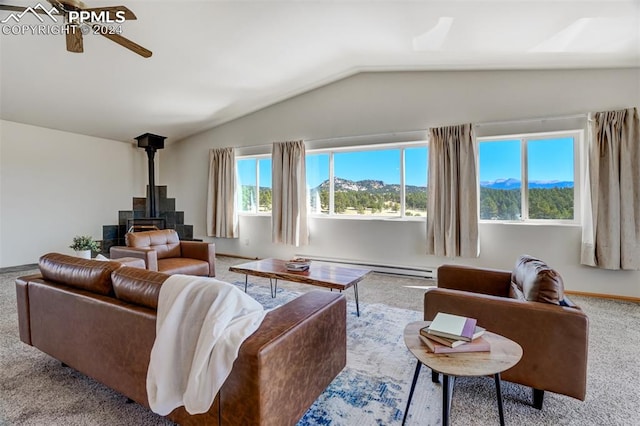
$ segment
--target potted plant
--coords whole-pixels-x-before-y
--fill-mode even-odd
[[[89,259],[91,258],[91,251],[99,251],[98,243],[90,236],[75,236],[73,239],[73,243],[69,247],[76,252],[76,256]]]

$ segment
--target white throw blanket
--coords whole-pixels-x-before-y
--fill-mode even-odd
[[[208,411],[218,391],[228,376],[242,344],[260,325],[266,313],[259,303],[231,284],[211,278],[180,275],[173,275],[164,282],[160,290],[157,315],[156,337],[151,353],[146,385],[150,408],[157,413],[165,416],[182,404],[191,415]]]

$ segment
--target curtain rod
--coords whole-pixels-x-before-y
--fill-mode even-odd
[[[503,121],[481,122],[473,123],[474,126],[478,127],[494,125],[514,124],[518,123],[541,122],[555,120],[562,120],[583,118],[587,118],[587,114],[585,113],[571,115],[543,117],[526,119],[507,120]],[[344,140],[364,138],[371,138],[391,136],[398,136],[407,134],[424,133],[428,132],[428,129],[419,129],[417,130],[372,134],[345,136],[341,136],[330,138],[312,139],[304,140],[305,142],[316,143],[320,143]],[[239,149],[250,149],[271,146],[272,142],[267,144],[261,144],[246,146],[241,146],[235,148]]]
[[[414,133],[427,132],[427,129],[422,129],[418,130],[384,133],[370,134],[361,135],[341,136],[331,138],[311,139],[303,139],[304,142],[315,143],[319,143],[343,140],[365,138],[371,138],[389,136],[397,136],[405,134],[410,134]],[[273,143],[269,143],[265,144],[260,144],[244,146],[239,146],[235,148],[239,149],[248,149],[264,147],[271,146]]]
[[[350,136],[342,136],[331,138],[315,139],[305,140],[305,142],[309,142],[318,143],[349,139],[370,138],[382,137],[391,136],[398,136],[408,134],[423,133],[428,131],[428,129],[421,129],[417,130],[384,133],[370,134]]]
[[[518,123],[539,122],[549,121],[554,120],[561,120],[583,118],[587,118],[587,113],[581,113],[583,114],[578,114],[561,116],[543,117],[527,119],[509,120],[502,121],[484,122],[474,123],[474,126],[480,127],[484,126],[493,125],[514,124]]]

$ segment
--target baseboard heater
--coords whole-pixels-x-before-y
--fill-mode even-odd
[[[309,259],[313,261],[337,264],[345,266],[359,267],[369,269],[375,272],[398,275],[418,277],[429,279],[436,279],[436,267],[425,267],[423,268],[397,265],[382,264],[363,261],[341,259],[298,254],[295,256]]]

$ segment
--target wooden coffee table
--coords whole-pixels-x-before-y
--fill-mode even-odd
[[[430,323],[425,321],[417,321],[407,325],[404,331],[404,340],[407,347],[417,359],[417,363],[403,420],[404,425],[415,387],[422,364],[432,369],[432,380],[438,383],[438,372],[443,374],[443,401],[442,422],[443,426],[449,425],[452,384],[451,377],[462,376],[480,376],[493,375],[495,380],[500,424],[504,426],[504,418],[500,382],[500,373],[516,365],[522,357],[522,349],[519,344],[503,336],[487,331],[483,335],[484,339],[490,342],[491,352],[481,352],[436,354],[429,352],[426,346],[419,337],[419,330]]]
[[[286,261],[277,259],[263,259],[242,264],[230,267],[229,271],[245,274],[245,292],[247,291],[248,275],[270,278],[271,296],[275,298],[277,289],[277,279],[292,282],[306,284],[342,291],[351,287],[355,288],[354,291],[357,313],[359,317],[358,283],[373,271],[366,269],[352,268],[312,262],[308,271],[298,272],[288,271],[286,267]]]

